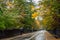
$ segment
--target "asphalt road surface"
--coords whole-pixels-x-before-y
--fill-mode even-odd
[[[27,39],[24,40],[45,40],[45,32],[47,31],[44,30],[40,30],[42,31],[37,31],[33,36]]]
[[[45,30],[40,30],[40,31],[29,33],[21,35],[17,35],[17,36],[5,39],[0,39],[1,40],[60,40],[60,39],[56,39],[52,34]]]

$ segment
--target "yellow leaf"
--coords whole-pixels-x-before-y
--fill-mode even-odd
[[[34,18],[38,16],[38,13],[36,12],[35,11],[33,15],[32,13],[32,18]]]

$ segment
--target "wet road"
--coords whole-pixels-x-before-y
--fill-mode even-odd
[[[43,30],[40,30],[42,31],[37,31],[33,36],[27,39],[24,40],[46,40],[45,37],[45,32],[47,31]]]
[[[47,31],[45,30],[40,30],[40,31],[29,33],[21,35],[20,35],[13,37],[5,39],[0,39],[1,40],[60,40],[60,39],[57,39],[53,36],[55,35],[53,35]]]
[[[39,31],[27,34],[23,34],[21,37],[19,34],[19,36],[6,39],[1,39],[4,40],[45,40],[45,32],[47,31],[43,30],[41,30]]]
[[[39,36],[38,34],[35,38],[35,40],[45,40],[45,33],[44,32],[46,31],[41,30],[43,31],[39,31]]]

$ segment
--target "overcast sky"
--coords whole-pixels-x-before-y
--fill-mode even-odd
[[[38,4],[40,2],[38,1],[42,1],[42,0],[33,0],[34,3]]]
[[[38,2],[43,0],[41,0],[31,0],[36,4],[40,3]],[[26,1],[31,2],[29,0]]]

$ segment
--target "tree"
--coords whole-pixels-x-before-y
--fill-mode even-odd
[[[57,16],[60,15],[59,13],[60,5],[59,3],[60,1],[56,0],[45,0],[39,4],[44,6],[43,10],[45,11],[43,16],[44,16],[43,24],[46,26],[47,26],[47,30],[54,30],[55,29],[60,25],[59,22],[60,18],[59,20],[60,17]],[[53,28],[52,29],[52,27],[53,27]]]
[[[14,0],[14,2],[13,3],[10,0],[8,1],[8,0],[3,0],[3,1],[2,0],[0,5],[1,5],[2,12],[0,9],[1,13],[0,14],[2,14],[1,17],[0,17],[1,19],[0,19],[0,22],[1,24],[0,24],[0,30],[13,30],[13,29],[20,29],[22,27],[22,28],[26,28],[27,29],[27,28],[30,28],[31,29],[32,28],[32,24],[35,22],[33,21],[34,19],[31,18],[31,16],[33,12],[31,11],[31,5],[33,5],[33,2],[30,1],[30,2],[28,2],[24,0]],[[3,12],[3,13],[2,13]]]

